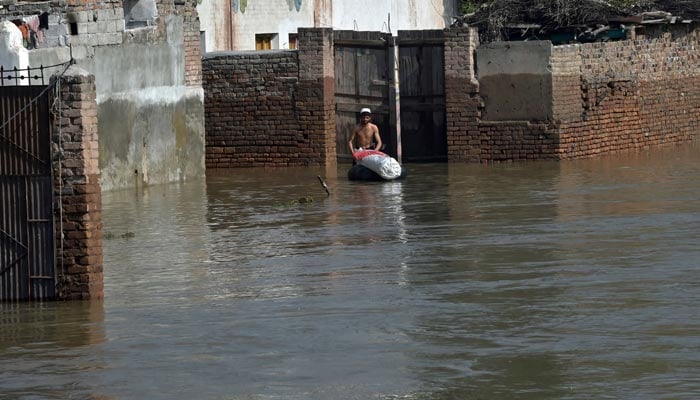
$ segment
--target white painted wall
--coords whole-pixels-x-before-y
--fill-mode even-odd
[[[297,32],[297,27],[331,27],[336,30],[381,31],[385,32],[403,30],[444,29],[456,14],[458,0],[303,0],[298,11],[295,6],[295,0],[247,0],[246,12],[232,12],[231,3],[240,4],[241,0],[204,0],[197,8],[199,13],[201,30],[206,32],[205,51],[248,50],[255,50],[255,34],[270,33],[278,35],[277,48],[284,49],[288,48],[288,34]],[[229,18],[233,23],[233,32],[230,31]]]
[[[446,27],[445,20],[447,19],[449,26],[450,17],[455,15],[454,6],[445,6],[444,3],[455,3],[441,0],[350,0],[346,1],[333,1],[333,25],[335,29],[349,30],[390,32],[395,33],[399,30],[443,29]]]
[[[0,25],[0,64],[4,69],[11,70],[15,67],[19,69],[25,69],[25,72],[21,75],[26,75],[26,68],[29,66],[28,59],[28,50],[23,45],[22,33],[16,25],[9,21],[3,21]],[[28,80],[22,80],[19,85],[28,85]],[[4,83],[7,85],[14,85],[15,80]]]
[[[313,27],[313,2],[309,0],[303,0],[300,10],[296,11],[293,0],[248,0],[248,6],[245,12],[233,13],[234,37],[234,45],[236,50],[255,50],[255,34],[278,34],[277,46],[273,48],[284,49],[289,48],[288,43],[289,33],[296,33],[299,26],[308,27]]]

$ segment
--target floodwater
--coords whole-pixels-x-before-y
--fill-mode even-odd
[[[651,399],[698,399],[700,392],[700,148],[697,144],[592,160],[482,165],[444,164],[408,165],[409,177],[403,182],[357,183],[345,180],[346,164],[334,170],[307,168],[213,172],[203,181],[104,193],[103,202],[106,299],[102,302],[2,305],[0,318],[0,399]],[[322,175],[332,191],[328,197],[315,176]]]

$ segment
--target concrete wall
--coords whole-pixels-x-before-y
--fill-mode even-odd
[[[259,1],[249,0],[244,12],[240,0],[212,0],[203,2],[198,7],[201,23],[201,30],[205,32],[207,52],[231,50],[255,50],[255,34],[276,34],[278,39],[272,44],[274,49],[289,49],[289,33],[297,33],[299,27],[331,27],[336,30],[387,31],[426,29],[442,29],[449,25],[456,13],[458,0],[435,0],[431,1],[417,0],[302,0],[299,9],[295,0],[271,0]]]
[[[56,36],[56,43],[72,43],[72,55],[79,66],[94,75],[96,84],[100,142],[101,185],[104,190],[170,182],[204,175],[204,116],[198,29],[199,24],[193,1],[177,6],[171,1],[162,0],[154,3],[158,7],[159,17],[156,25],[135,29],[125,29],[123,10],[120,3],[98,3],[86,1],[68,8],[64,20],[57,20],[63,26],[63,34]],[[71,49],[58,45],[29,51],[29,64],[33,66],[57,64],[71,59]],[[70,35],[71,24],[78,30],[77,34]],[[58,68],[47,70],[47,75],[56,72]],[[51,25],[49,31],[56,32]]]
[[[492,121],[511,121],[547,120],[552,118],[552,76],[549,63],[552,47],[550,41],[529,41],[527,42],[501,42],[485,44],[478,47],[476,51],[477,68],[476,72],[480,85],[480,95],[484,102],[482,119]]]

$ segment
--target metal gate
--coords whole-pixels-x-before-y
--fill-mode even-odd
[[[400,138],[402,161],[443,161],[447,159],[447,149],[444,92],[444,31],[400,31],[396,43],[391,34],[376,32],[334,31],[335,65],[336,140],[338,160],[350,160],[348,144],[349,138],[359,119],[359,110],[363,107],[371,107],[373,122],[378,126],[382,140],[386,145],[385,152],[396,157],[399,151],[398,131]],[[399,90],[393,85],[396,68],[399,74]],[[396,62],[395,42],[398,46],[398,62]]]
[[[54,225],[53,220],[53,194],[51,152],[50,106],[53,91],[40,80],[38,86],[24,82],[33,74],[32,70],[0,70],[0,114],[3,118],[0,133],[0,301],[40,300],[54,298],[56,294]]]

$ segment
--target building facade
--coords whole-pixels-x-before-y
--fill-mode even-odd
[[[200,17],[203,48],[205,52],[240,50],[297,49],[298,37],[298,28],[331,28],[335,30],[373,31],[394,33],[400,30],[442,29],[450,25],[458,13],[459,0],[203,0],[197,7]]]
[[[45,73],[47,79],[62,68],[49,68],[73,59],[76,65],[95,77],[99,139],[99,163],[101,188],[106,190],[164,183],[204,175],[204,122],[199,23],[194,0],[120,0],[112,1],[74,0],[54,2],[31,2],[4,0],[6,4],[0,11],[0,19],[13,22],[24,36],[24,52],[29,67],[49,66]],[[5,56],[0,62],[5,68],[12,67],[14,61]]]

